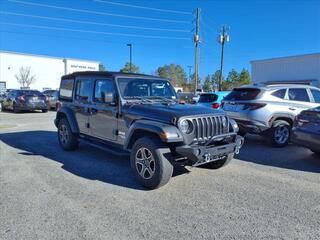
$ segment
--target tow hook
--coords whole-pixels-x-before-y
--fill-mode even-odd
[[[244,143],[244,138],[242,137],[239,139],[237,139],[236,144],[235,150],[235,154],[239,154],[241,146],[242,147]]]

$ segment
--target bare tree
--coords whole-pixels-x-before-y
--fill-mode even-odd
[[[19,69],[19,73],[15,75],[15,77],[22,88],[27,88],[36,80],[34,75],[31,74],[31,67],[20,67]]]

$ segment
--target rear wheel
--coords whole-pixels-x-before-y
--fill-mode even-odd
[[[166,184],[170,179],[173,173],[173,166],[169,160],[165,156],[165,154],[170,154],[170,149],[158,139],[154,137],[145,137],[137,140],[134,145],[131,152],[130,160],[132,169],[139,182],[144,186],[150,189],[155,189],[160,187]]]
[[[77,149],[78,147],[78,139],[76,134],[72,133],[68,120],[66,118],[62,118],[59,122],[58,129],[58,138],[60,145],[63,149],[67,151],[71,151]]]
[[[281,120],[277,120],[273,123],[273,127],[270,129],[269,136],[271,143],[274,147],[282,147],[286,146],[289,142],[291,134],[291,126],[287,121]]]
[[[228,154],[225,158],[225,159],[220,160],[208,163],[203,165],[203,167],[211,169],[218,169],[225,166],[234,158],[234,154],[232,153],[230,154]]]

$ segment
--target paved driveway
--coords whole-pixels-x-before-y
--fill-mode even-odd
[[[107,152],[83,145],[76,152],[64,152],[59,148],[53,123],[55,113],[27,113],[15,114],[9,112],[0,114],[0,239],[120,239],[273,239],[320,239],[320,159],[304,148],[293,146],[281,149],[269,148],[260,137],[249,136],[241,153],[231,164],[221,170],[212,170],[201,168],[176,169],[174,177],[165,187],[150,192],[138,185],[131,171],[129,161],[126,157],[117,157]]]

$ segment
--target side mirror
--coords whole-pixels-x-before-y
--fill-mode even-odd
[[[103,99],[104,103],[109,104],[110,104],[110,105],[115,103],[115,96],[113,92],[103,92]]]

